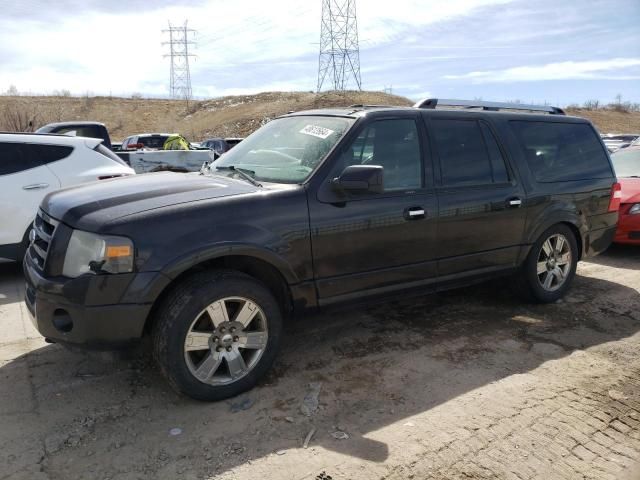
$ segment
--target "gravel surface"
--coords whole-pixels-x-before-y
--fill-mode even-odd
[[[554,479],[640,479],[640,249],[615,247],[602,256],[580,264],[574,287],[564,301],[546,306],[521,304],[503,280],[442,294],[312,316],[290,325],[274,370],[259,387],[238,398],[213,404],[199,403],[174,394],[157,373],[144,347],[125,354],[71,352],[57,345],[47,345],[30,324],[22,299],[22,282],[18,267],[0,264],[0,479],[304,479]]]

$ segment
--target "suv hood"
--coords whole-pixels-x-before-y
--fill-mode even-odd
[[[192,173],[159,172],[100,181],[64,189],[50,194],[43,199],[41,207],[48,215],[73,227],[82,228],[78,223],[90,216],[92,221],[103,224],[128,215],[178,204],[255,192],[258,188],[242,181],[219,176],[211,176]]]

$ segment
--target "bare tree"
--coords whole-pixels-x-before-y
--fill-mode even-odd
[[[5,106],[0,117],[0,130],[12,132],[32,132],[37,128],[40,114],[36,106],[30,106],[24,103],[17,101],[8,101]]]
[[[595,99],[591,99],[593,100],[587,100],[584,104],[584,108],[588,110],[598,110],[600,103],[599,105],[599,100]]]

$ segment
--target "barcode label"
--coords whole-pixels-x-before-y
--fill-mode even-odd
[[[300,133],[317,137],[318,138],[325,139],[335,132],[330,129],[323,127],[312,125],[307,125],[298,133]]]

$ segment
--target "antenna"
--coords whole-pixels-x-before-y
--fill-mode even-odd
[[[162,55],[165,57],[170,57],[170,94],[172,98],[188,100],[192,97],[191,79],[189,65],[189,57],[194,57],[194,54],[189,53],[189,45],[195,45],[195,42],[189,40],[189,35],[196,31],[187,27],[186,19],[183,26],[173,26],[169,21],[169,28],[161,30],[163,34],[169,33],[169,41],[161,43],[164,45],[169,45],[169,54]]]
[[[342,91],[346,90],[349,85],[355,83],[356,90],[362,90],[361,83],[358,36],[356,10],[356,0],[322,0],[322,13],[317,91],[320,92],[326,80],[333,90]]]

